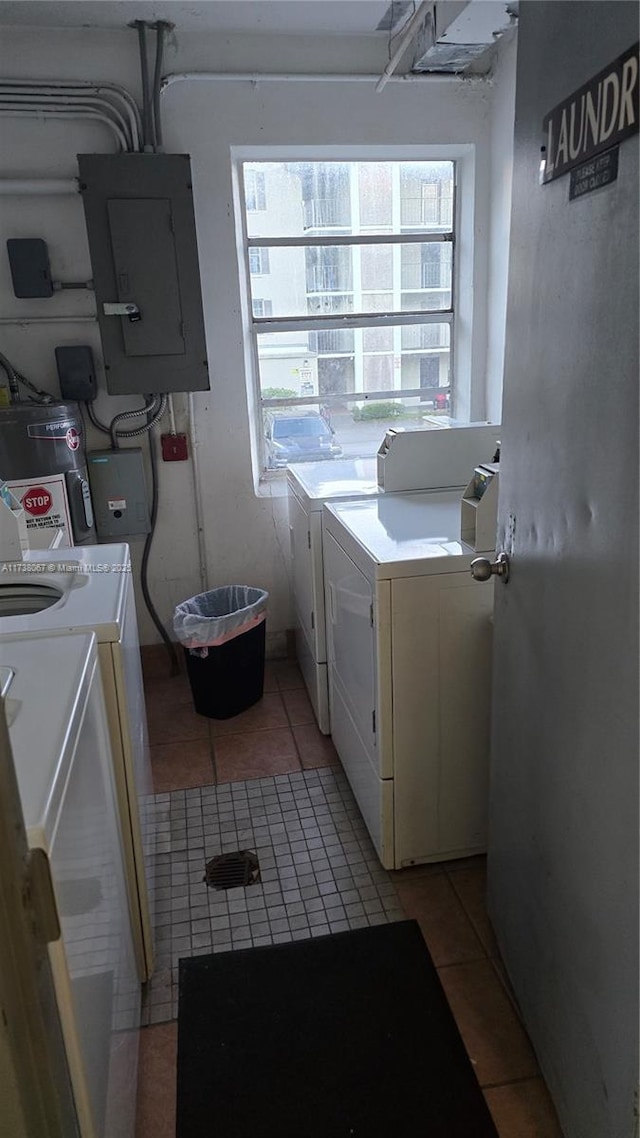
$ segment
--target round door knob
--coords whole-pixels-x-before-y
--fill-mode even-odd
[[[489,561],[489,559],[482,557],[472,560],[470,568],[471,574],[476,581],[483,582],[490,580],[493,575],[498,576],[505,584],[508,580],[509,576],[509,559],[506,553],[500,553],[494,562]]]

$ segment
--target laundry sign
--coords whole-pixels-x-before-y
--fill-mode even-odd
[[[608,150],[639,130],[639,44],[635,44],[545,116],[542,126],[546,137],[541,174],[542,184],[550,182]]]

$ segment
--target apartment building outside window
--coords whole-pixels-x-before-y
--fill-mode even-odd
[[[249,285],[250,330],[255,350],[257,404],[261,418],[256,435],[264,439],[267,421],[297,415],[321,418],[333,430],[333,453],[352,457],[374,453],[388,426],[433,427],[435,417],[450,415],[455,403],[452,351],[454,325],[455,161],[305,161],[243,161],[244,229]],[[260,464],[264,471],[287,463],[273,461],[273,443],[264,446]],[[306,455],[292,446],[285,462],[303,461]]]

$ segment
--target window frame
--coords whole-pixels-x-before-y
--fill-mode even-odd
[[[257,335],[267,332],[312,331],[425,324],[449,324],[450,397],[460,420],[480,418],[476,408],[482,403],[481,376],[474,360],[479,333],[472,331],[473,300],[476,272],[474,237],[476,222],[475,175],[475,145],[468,143],[402,147],[389,146],[311,147],[244,146],[231,148],[236,214],[237,247],[241,270],[243,322],[252,454],[256,491],[260,494],[260,484],[282,478],[282,473],[266,470],[262,429],[263,410],[292,406],[292,398],[262,400]],[[376,234],[329,234],[293,237],[248,237],[248,219],[244,191],[244,163],[271,163],[299,161],[334,162],[427,162],[450,161],[454,164],[452,224],[450,232],[422,230],[414,233]],[[249,248],[287,247],[424,243],[428,241],[447,241],[452,247],[451,304],[447,309],[381,313],[349,313],[336,316],[307,314],[294,317],[254,317],[251,308],[251,275],[249,271]],[[424,388],[349,393],[349,401],[424,397]],[[318,406],[320,395],[296,397],[295,406]],[[322,396],[322,403],[344,402],[344,394]]]

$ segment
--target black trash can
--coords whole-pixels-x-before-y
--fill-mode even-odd
[[[214,719],[228,719],[247,709],[262,698],[264,682],[265,642],[266,629],[265,614],[268,594],[263,590],[245,586],[226,586],[194,597],[177,607],[174,614],[174,629],[183,646],[195,710],[200,714]]]

